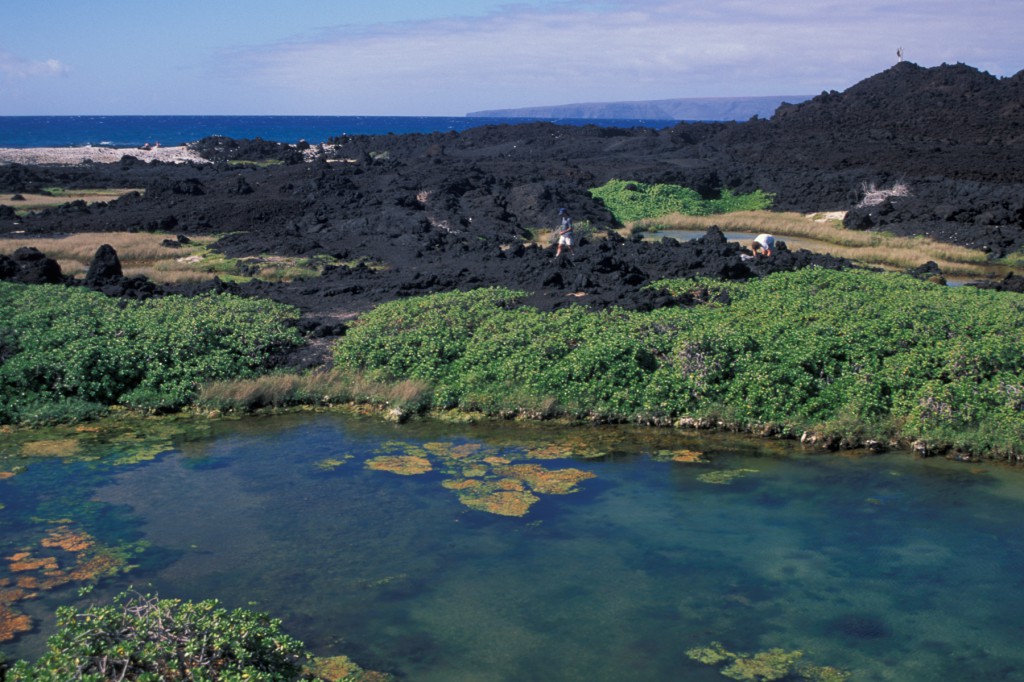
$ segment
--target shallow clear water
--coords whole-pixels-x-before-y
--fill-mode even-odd
[[[822,253],[828,253],[831,245],[827,242],[801,237],[781,236],[776,239],[784,241],[788,249],[793,251],[804,249]],[[700,238],[706,236],[706,230],[663,230],[654,232],[643,233],[645,239],[656,241],[666,237],[675,239],[682,242]],[[727,241],[739,242],[748,248],[759,233],[754,232],[728,231],[723,233]]]
[[[292,415],[216,423],[208,437],[191,439],[150,460],[129,464],[50,458],[31,461],[23,472],[0,482],[4,557],[30,545],[42,524],[67,517],[106,544],[147,542],[130,573],[104,580],[84,599],[69,585],[17,605],[41,621],[39,629],[0,648],[11,657],[35,655],[51,626],[54,606],[103,599],[131,585],[168,597],[221,599],[227,606],[250,606],[282,618],[286,629],[320,655],[348,654],[365,667],[394,672],[412,680],[723,680],[719,669],[688,659],[686,650],[718,640],[730,651],[752,653],[775,647],[804,651],[804,662],[851,670],[853,680],[1024,680],[1024,653],[1019,644],[1024,624],[1024,471],[911,458],[907,453],[852,457],[803,451],[795,444],[647,429],[420,423],[400,426],[366,418],[332,415]],[[594,474],[569,495],[543,494],[522,518],[470,510],[443,482],[451,479],[450,463],[431,455],[432,472],[406,476],[363,466],[368,457],[416,451],[437,442],[473,449],[475,455],[524,461],[531,449],[552,445],[592,457],[541,461],[549,469],[573,468]],[[704,452],[707,463],[674,462],[663,455],[684,450]],[[730,483],[707,482],[712,472],[734,472]]]

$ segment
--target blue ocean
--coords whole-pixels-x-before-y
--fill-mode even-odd
[[[632,119],[538,119],[516,118],[378,116],[6,116],[0,118],[0,147],[11,148],[83,146],[137,147],[147,143],[174,146],[216,135],[240,139],[261,139],[286,143],[306,141],[314,145],[340,135],[376,135],[460,131],[479,126],[544,121],[565,125],[596,125],[606,127],[645,127],[658,129],[675,125],[678,121]]]

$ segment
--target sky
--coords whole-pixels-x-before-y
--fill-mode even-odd
[[[164,2],[113,0],[51,0],[9,3],[1,12],[4,28],[0,48],[0,115],[366,115],[459,116],[479,110],[593,102],[637,101],[695,97],[796,96],[845,89],[894,65],[899,46],[906,60],[927,67],[961,62],[1001,78],[1024,70],[1024,3],[1019,0],[778,0],[629,0],[624,2],[541,0],[514,2],[491,0],[179,0]]]

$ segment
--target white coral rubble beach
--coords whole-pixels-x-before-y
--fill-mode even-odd
[[[0,148],[0,163],[14,163],[30,165],[37,164],[45,165],[49,164],[76,165],[89,161],[99,163],[112,163],[120,161],[123,156],[130,155],[145,163],[156,160],[168,163],[183,163],[188,162],[209,163],[186,146],[155,147],[148,149],[83,146],[74,147]]]

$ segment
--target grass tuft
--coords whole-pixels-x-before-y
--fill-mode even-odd
[[[407,412],[420,412],[431,403],[430,387],[423,381],[411,379],[389,382],[374,380],[361,373],[341,370],[328,370],[298,374],[280,373],[249,379],[227,380],[207,383],[201,388],[196,403],[200,407],[225,411],[248,412],[265,408],[275,408],[293,405],[325,405],[353,403],[392,407]]]

